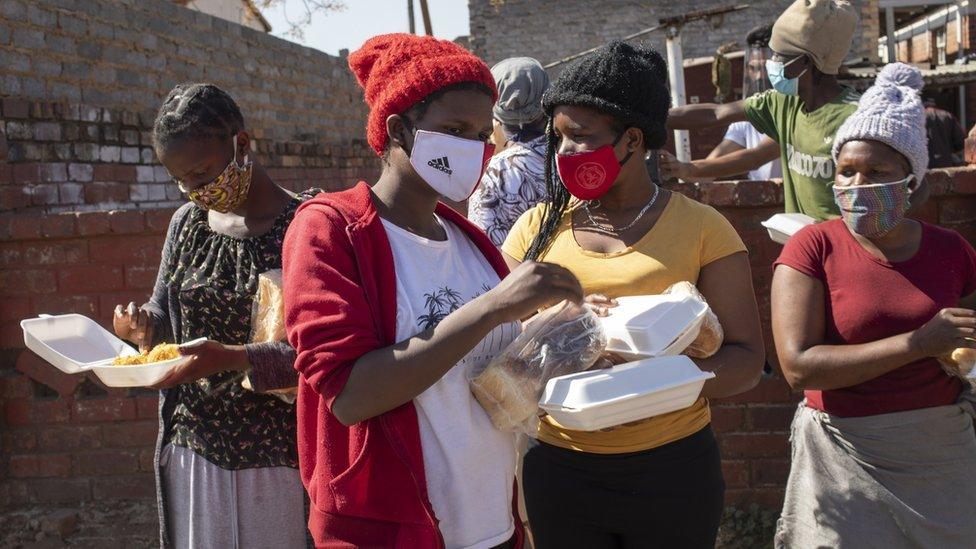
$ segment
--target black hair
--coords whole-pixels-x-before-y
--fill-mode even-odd
[[[749,31],[746,37],[746,41],[749,46],[760,48],[768,47],[772,33],[772,24],[767,24],[756,27]]]
[[[543,107],[550,120],[546,130],[547,142],[544,175],[549,200],[544,207],[541,227],[526,253],[525,260],[537,260],[551,242],[569,205],[570,195],[556,174],[556,152],[559,140],[552,125],[552,116],[556,106],[571,105],[591,108],[610,116],[613,129],[619,135],[631,127],[641,130],[645,150],[660,149],[667,141],[666,125],[671,102],[666,62],[658,52],[642,46],[635,46],[619,41],[614,41],[562,72],[543,96]]]
[[[188,83],[175,86],[166,97],[158,112],[153,125],[153,140],[157,149],[164,149],[171,143],[188,139],[219,137],[229,137],[244,128],[244,118],[238,106],[228,93],[213,84],[205,83]]]

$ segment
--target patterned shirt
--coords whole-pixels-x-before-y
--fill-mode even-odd
[[[248,238],[236,238],[213,232],[208,224],[207,211],[191,206],[176,234],[169,256],[162,260],[167,269],[161,282],[167,287],[172,312],[180,318],[172,338],[178,342],[204,337],[226,344],[247,344],[251,329],[251,313],[259,275],[269,270],[281,268],[283,238],[298,206],[321,190],[312,189],[299,194],[279,215],[272,228],[264,234]],[[297,467],[295,406],[273,396],[249,391],[242,387],[244,372],[228,371],[175,387],[166,392],[167,401],[172,400],[172,414],[166,422],[165,442],[188,448],[224,469],[283,466]]]
[[[479,187],[469,199],[468,216],[471,221],[484,230],[496,246],[501,246],[515,222],[523,213],[547,199],[547,193],[544,178],[544,165],[546,138],[543,136],[526,143],[516,143],[491,159]]]

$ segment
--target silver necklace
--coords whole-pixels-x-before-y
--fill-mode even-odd
[[[586,214],[591,224],[596,228],[600,230],[614,235],[618,235],[630,229],[636,225],[655,203],[659,195],[660,187],[655,184],[655,189],[653,194],[648,203],[644,206],[633,220],[627,225],[618,229],[611,225],[605,225],[595,220],[590,210],[590,205],[594,203],[598,206],[600,206],[599,200],[589,201],[584,201],[583,206]]]

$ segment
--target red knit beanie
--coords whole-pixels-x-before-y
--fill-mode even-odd
[[[358,50],[349,56],[349,66],[365,92],[365,100],[370,109],[367,125],[367,142],[381,156],[387,144],[386,119],[392,114],[401,114],[437,90],[451,85],[467,82],[481,83],[492,91],[492,101],[497,99],[496,85],[489,68],[481,59],[455,43],[426,36],[399,33],[376,36],[370,39]]]

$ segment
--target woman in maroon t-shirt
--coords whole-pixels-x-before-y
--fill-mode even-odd
[[[772,291],[773,333],[783,373],[790,385],[806,393],[792,425],[793,459],[782,516],[777,529],[776,547],[972,547],[976,542],[976,446],[971,395],[962,381],[943,372],[936,358],[960,347],[975,347],[976,313],[971,309],[976,290],[976,251],[957,232],[906,218],[909,196],[924,176],[927,160],[922,106],[916,90],[921,87],[921,74],[903,64],[887,65],[835,138],[833,153],[837,164],[834,191],[843,218],[808,227],[790,239],[776,263]]]

